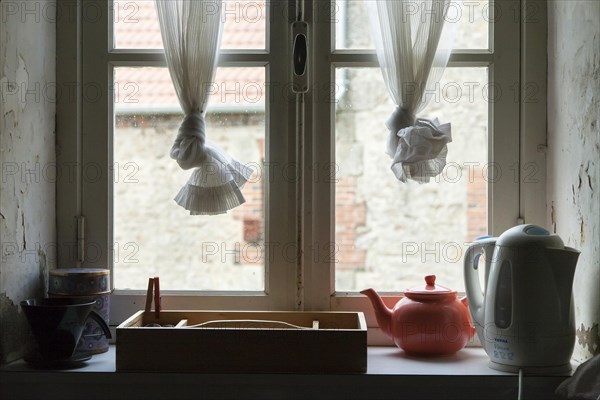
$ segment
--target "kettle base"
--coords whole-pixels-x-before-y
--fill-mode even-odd
[[[519,373],[519,370],[522,370],[524,375],[551,376],[549,375],[567,376],[571,375],[572,371],[572,367],[570,363],[556,366],[519,366],[503,364],[490,361],[488,366],[493,369],[505,372],[515,373]]]

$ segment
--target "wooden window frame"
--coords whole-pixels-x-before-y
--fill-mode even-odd
[[[279,255],[266,267],[265,292],[164,292],[163,307],[173,309],[278,309],[364,311],[370,329],[370,343],[388,343],[377,329],[371,307],[362,295],[335,292],[335,265],[325,257],[314,257],[315,245],[334,242],[334,183],[323,179],[305,179],[317,176],[319,165],[334,162],[334,103],[324,108],[313,99],[332,95],[329,85],[312,85],[316,89],[303,95],[303,108],[291,102],[270,101],[283,94],[273,85],[268,86],[266,115],[267,137],[266,153],[269,160],[285,165],[298,163],[303,180],[296,182],[272,179],[265,198],[265,224],[270,237],[299,244],[301,257],[293,261]],[[62,96],[57,103],[57,162],[73,173],[61,175],[57,181],[57,214],[58,260],[60,266],[112,267],[112,187],[111,182],[113,109],[110,88],[113,67],[122,66],[166,66],[163,50],[125,50],[112,48],[110,1],[92,0],[77,0],[73,17],[57,22],[57,84],[78,87],[74,96]],[[488,186],[489,222],[492,234],[498,234],[519,222],[545,224],[546,62],[546,3],[541,0],[490,0],[503,16],[489,25],[490,50],[456,50],[451,55],[448,67],[488,67],[490,81],[503,88],[517,87],[518,97],[504,95],[489,106],[489,160],[506,168],[517,166],[517,179],[502,179]],[[334,25],[311,22],[325,20],[330,9],[324,0],[298,2],[309,25],[309,37],[323,37],[331,40],[311,40],[310,60],[328,60],[318,65],[313,63],[310,70],[312,82],[333,82],[335,67],[377,67],[377,60],[373,50],[335,50]],[[275,18],[267,26],[266,51],[223,50],[218,65],[223,67],[265,66],[269,81],[289,82],[291,35],[288,20]],[[113,291],[110,321],[117,324],[142,307],[144,294],[140,291]],[[85,216],[85,242],[99,247],[101,256],[81,262],[73,249],[77,242],[77,216]],[[528,163],[536,163],[540,180],[534,184],[523,179],[523,167]],[[87,165],[101,166],[103,172],[98,180],[85,179]],[[101,10],[100,21],[89,22],[84,11],[91,7]],[[101,96],[92,102],[85,96],[89,87],[98,89]],[[384,301],[392,306],[400,297],[401,293],[386,293]],[[536,101],[526,101],[531,84],[538,90]],[[302,114],[307,122],[300,131],[295,122]],[[297,4],[292,0],[284,4],[290,9]],[[288,132],[288,135],[269,135],[269,132]],[[280,225],[269,221],[287,221]]]

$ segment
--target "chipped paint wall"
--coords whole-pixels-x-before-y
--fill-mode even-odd
[[[600,335],[598,328],[600,321],[600,6],[598,1],[577,1],[555,0],[548,4],[548,154],[547,163],[548,185],[548,222],[567,244],[581,250],[574,282],[574,296],[576,311],[577,338],[574,358],[580,361],[600,352]]]
[[[46,291],[47,273],[55,259],[55,156],[55,57],[56,53],[55,22],[55,1],[0,1],[0,97],[0,163],[1,167],[0,196],[0,364],[7,362],[22,356],[29,343],[28,325],[18,305],[20,301],[26,298],[43,295]]]

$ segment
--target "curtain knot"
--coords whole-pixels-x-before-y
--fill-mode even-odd
[[[227,154],[224,150],[207,140],[204,112],[210,94],[208,90],[213,82],[224,22],[222,16],[224,0],[212,0],[207,8],[208,1],[168,0],[155,0],[168,69],[176,92],[185,115],[170,152],[171,158],[175,159],[182,169],[194,169],[187,184],[177,194],[175,201],[193,215],[211,215],[223,213],[243,203],[244,198],[240,190],[250,176],[251,170]],[[235,141],[234,134],[228,134],[231,141]]]
[[[399,145],[399,138],[398,133],[403,129],[412,126],[416,123],[416,116],[409,108],[397,106],[385,123],[389,131],[386,149],[386,153],[393,158]]]
[[[450,123],[440,124],[437,118],[432,120],[423,118],[419,118],[414,125],[402,129],[395,135],[398,139],[391,169],[399,180],[405,183],[408,178],[414,180],[420,183],[424,183],[428,182],[430,178],[434,177],[441,173],[446,163],[447,151],[447,143],[452,142],[451,133],[451,127]]]
[[[386,127],[394,134],[395,134],[402,129],[415,124],[416,118],[415,114],[407,107],[396,107],[386,122]]]
[[[194,136],[204,143],[206,139],[205,136],[205,122],[204,115],[199,111],[197,111],[186,115],[180,126],[178,134],[180,136],[186,135],[184,136],[190,137]]]
[[[181,168],[187,170],[202,165],[206,157],[205,145],[206,141],[205,124],[204,115],[200,112],[193,112],[185,116],[179,128],[177,136],[172,146],[170,153],[171,158],[177,161]]]

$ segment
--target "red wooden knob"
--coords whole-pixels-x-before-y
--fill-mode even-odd
[[[434,286],[435,284],[436,276],[434,275],[429,275],[425,277],[426,284],[430,286]]]

